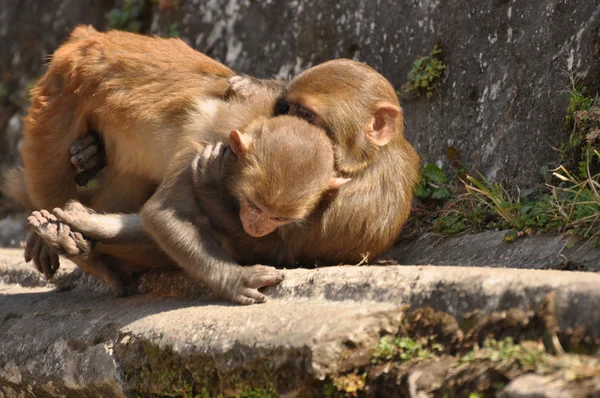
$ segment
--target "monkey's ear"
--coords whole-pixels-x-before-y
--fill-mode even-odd
[[[252,142],[252,138],[247,134],[242,133],[237,130],[232,130],[229,137],[230,139],[230,145],[233,152],[238,156],[247,153],[250,149]]]
[[[400,113],[400,107],[389,102],[381,102],[376,105],[376,109],[370,122],[366,126],[365,130],[366,138],[375,145],[380,146],[384,146],[388,144],[392,138],[396,127],[396,120]]]
[[[351,178],[346,178],[332,177],[329,182],[328,190],[335,190],[337,189],[348,182],[351,181]]]

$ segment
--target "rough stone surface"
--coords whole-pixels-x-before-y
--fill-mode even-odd
[[[539,180],[538,169],[544,165],[556,166],[558,155],[552,149],[566,140],[570,132],[563,119],[568,102],[569,75],[576,77],[595,94],[600,89],[598,52],[600,25],[600,0],[546,0],[535,2],[461,0],[449,3],[435,0],[397,2],[392,0],[335,2],[292,1],[288,2],[235,0],[213,1],[181,0],[179,10],[162,10],[155,1],[148,25],[152,33],[164,33],[171,22],[178,21],[181,35],[189,44],[239,71],[262,77],[288,77],[308,67],[332,58],[349,57],[364,61],[376,68],[400,90],[416,57],[428,53],[435,43],[441,44],[448,69],[443,84],[431,100],[420,98],[404,100],[408,137],[426,160],[445,166],[444,149],[454,145],[469,165],[478,167],[489,178],[500,178],[515,186],[531,186]],[[0,111],[0,160],[5,166],[14,163],[15,141],[6,133],[9,122],[19,110],[23,110],[26,87],[40,74],[43,61],[77,23],[91,23],[101,30],[107,27],[106,12],[124,1],[106,0],[47,0],[4,0],[0,12],[0,82],[6,88]]]
[[[438,264],[464,266],[480,266],[543,269],[583,269],[591,271],[600,271],[600,248],[594,246],[592,241],[583,241],[559,235],[539,235],[520,238],[511,243],[505,243],[504,238],[506,231],[488,231],[476,234],[467,234],[456,236],[443,235],[431,233],[425,234],[414,240],[403,242],[394,248],[381,259],[384,261],[391,260],[400,264],[410,264],[414,265],[429,264]]]
[[[55,290],[43,280],[30,277],[35,272],[21,261],[22,250],[3,249],[0,255],[0,333],[3,342],[0,354],[0,391],[9,396],[29,391],[38,396],[49,394],[65,396],[121,396],[131,394],[130,373],[146,359],[143,349],[147,343],[157,348],[164,359],[173,355],[191,362],[197,357],[222,373],[234,372],[251,364],[266,366],[272,374],[292,375],[295,383],[288,383],[287,388],[343,370],[347,361],[346,348],[360,346],[368,351],[383,333],[395,333],[403,316],[402,306],[408,304],[415,307],[429,306],[458,317],[475,310],[487,313],[515,307],[527,310],[536,308],[553,292],[558,323],[561,330],[584,327],[591,337],[597,337],[600,330],[600,274],[547,271],[415,266],[361,267],[342,266],[310,270],[289,270],[282,285],[266,290],[271,299],[266,304],[244,307],[236,306],[208,297],[198,298],[170,297],[161,291],[119,299],[114,298],[89,278],[81,276],[64,260],[58,279],[60,288]]]
[[[529,374],[519,377],[511,382],[499,395],[500,398],[570,398],[574,396],[567,390],[567,384],[560,381],[554,380],[550,377],[546,377],[538,375]]]

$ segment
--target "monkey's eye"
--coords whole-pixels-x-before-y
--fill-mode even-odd
[[[286,99],[284,97],[280,97],[276,102],[275,106],[274,113],[275,116],[282,115],[286,115],[288,114],[290,110],[290,106]]]
[[[275,217],[271,219],[273,220],[280,223],[288,223],[292,221],[290,218],[284,217]]]
[[[257,211],[259,212],[261,211],[259,207],[251,201],[247,199],[246,198],[246,203],[248,207],[250,207],[253,211]]]
[[[314,117],[313,113],[309,111],[302,107],[298,106],[295,110],[295,116],[297,116],[303,119],[312,124],[314,123]]]

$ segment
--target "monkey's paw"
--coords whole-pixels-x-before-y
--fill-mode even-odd
[[[103,237],[102,232],[103,234],[102,224],[98,218],[99,217],[96,213],[77,202],[69,202],[63,209],[59,208],[53,209],[53,214],[59,222],[66,224],[73,230],[83,234],[87,239],[96,240],[101,240]]]
[[[264,90],[265,92],[269,90],[269,88],[259,80],[246,75],[237,75],[227,79],[230,86],[230,90],[237,96],[243,99],[248,99]]]
[[[93,246],[93,242],[86,238],[79,232],[73,231],[69,225],[60,221],[52,214],[45,210],[35,211],[28,217],[27,221],[29,226],[38,236],[42,238],[45,243],[56,250],[60,253],[64,253],[68,256],[79,256],[85,258],[91,251]]]
[[[267,296],[261,293],[258,289],[265,287],[279,284],[285,277],[284,273],[273,267],[258,265],[247,267],[240,267],[241,277],[237,278],[235,282],[229,284],[226,288],[221,296],[226,298],[237,304],[248,305],[258,303],[263,303],[267,301]]]
[[[106,157],[101,138],[95,133],[89,132],[85,135],[77,139],[70,148],[71,162],[75,167],[77,171],[76,182],[79,186],[84,186],[100,172],[106,163]]]
[[[29,231],[26,240],[25,253],[24,257],[26,262],[33,261],[36,268],[40,273],[43,273],[46,278],[49,279],[54,275],[60,266],[58,252],[45,243],[43,239],[33,231]]]

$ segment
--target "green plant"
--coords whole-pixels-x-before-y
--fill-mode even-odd
[[[121,30],[137,33],[140,33],[143,23],[142,23],[145,4],[145,0],[127,0],[124,4],[122,8],[114,8],[107,13],[107,17],[109,21],[109,28]]]
[[[592,238],[600,235],[600,173],[592,174],[591,169],[592,164],[600,165],[600,152],[596,150],[587,151],[585,165],[584,176],[580,177],[573,173],[570,173],[565,167],[561,166],[553,171],[553,175],[561,180],[561,184],[555,186],[549,185],[552,191],[551,203],[564,225],[565,229],[573,229],[576,234],[584,238]]]
[[[573,86],[569,92],[569,104],[567,108],[567,114],[565,117],[566,122],[570,124],[574,124],[576,120],[576,116],[577,112],[583,111],[589,109],[593,105],[594,99],[590,96],[588,94],[587,88],[581,85]]]
[[[428,163],[421,168],[421,175],[419,184],[415,187],[415,196],[421,200],[431,199],[443,202],[452,198],[452,195],[447,186],[448,178],[446,174],[437,166],[431,163]]]
[[[432,352],[426,349],[419,343],[408,337],[401,337],[385,336],[380,339],[379,344],[373,348],[372,355],[372,363],[397,359],[404,361],[419,358],[428,358],[434,355]],[[436,345],[433,349],[441,350],[441,347]]]
[[[180,35],[180,27],[179,23],[175,22],[170,25],[167,31],[163,36],[163,37],[168,38],[172,38],[179,37]]]
[[[437,44],[436,44],[428,55],[419,57],[415,61],[408,75],[408,80],[403,87],[402,91],[407,94],[425,95],[428,99],[433,95],[433,91],[439,86],[443,72],[448,68],[442,61],[442,51]]]

